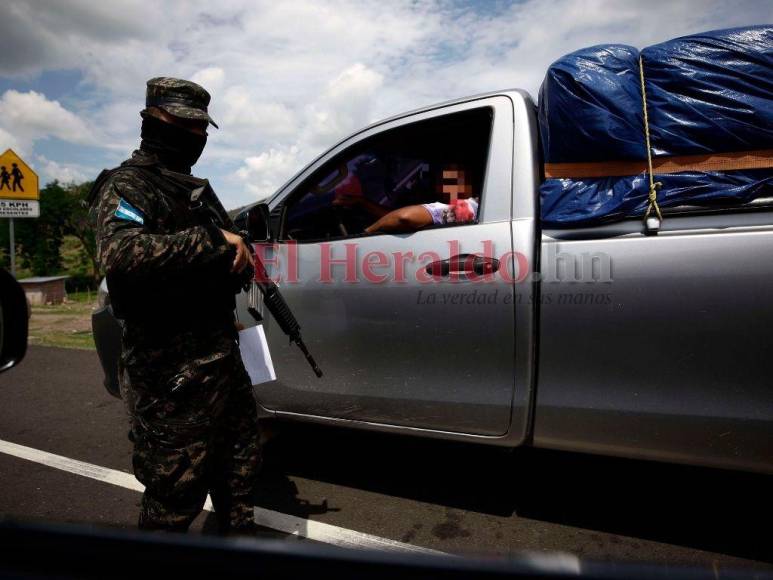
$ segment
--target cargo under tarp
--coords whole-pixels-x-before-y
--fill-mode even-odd
[[[656,197],[659,207],[743,204],[761,197],[773,196],[773,79],[773,26],[767,25],[709,32],[676,39],[641,50],[626,45],[600,45],[572,53],[551,64],[539,93],[539,122],[547,178],[540,188],[542,223],[548,227],[590,225],[632,216],[643,216],[648,206],[649,182],[640,71],[641,56],[655,181],[662,183]]]

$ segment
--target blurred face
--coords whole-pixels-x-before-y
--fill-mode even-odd
[[[468,171],[461,166],[453,164],[448,164],[443,166],[441,177],[441,181],[442,187],[441,192],[443,201],[449,203],[461,199],[470,198],[473,194],[470,176]]]
[[[207,141],[207,121],[179,118],[174,116],[159,108],[151,107],[141,113],[143,117],[142,139],[146,147],[155,147],[158,153],[163,155],[169,165],[180,171],[188,171],[197,162],[203,151]]]

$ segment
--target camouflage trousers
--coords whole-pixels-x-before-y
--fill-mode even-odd
[[[145,486],[138,526],[143,529],[185,531],[202,510],[208,494],[211,498],[221,532],[247,530],[254,525],[252,495],[261,461],[260,439],[256,403],[236,342],[230,334],[201,336],[186,332],[174,337],[162,348],[134,348],[125,330],[122,358],[121,385],[132,421],[132,432],[134,440],[133,465],[135,476]]]

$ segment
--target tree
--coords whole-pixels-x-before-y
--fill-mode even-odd
[[[49,275],[61,273],[63,267],[61,249],[64,237],[70,235],[75,237],[80,243],[82,251],[89,263],[90,276],[92,284],[98,284],[100,277],[100,270],[97,262],[94,230],[89,221],[85,200],[92,183],[62,185],[57,180],[46,185],[40,192],[40,217],[15,220],[16,241],[18,261],[22,267],[30,269],[34,275]],[[5,222],[0,230],[0,243],[5,248],[9,244],[7,220],[2,220]],[[8,262],[7,255],[3,261]]]
[[[87,182],[78,185],[72,184],[66,188],[67,209],[65,213],[64,230],[67,235],[72,235],[80,241],[83,251],[90,262],[93,281],[97,285],[100,280],[101,274],[97,258],[95,231],[89,219],[89,210],[85,200],[94,182]]]
[[[40,218],[15,219],[17,249],[20,265],[25,268],[31,269],[34,275],[49,275],[59,273],[62,267],[60,252],[61,245],[65,234],[64,229],[64,216],[69,210],[66,192],[56,180],[42,189],[40,193]]]

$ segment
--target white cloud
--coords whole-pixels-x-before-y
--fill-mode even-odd
[[[190,80],[199,84],[207,90],[210,94],[219,92],[223,87],[225,79],[225,71],[219,67],[208,67],[199,71],[193,75]]]
[[[376,93],[382,85],[384,79],[382,75],[361,63],[356,63],[344,70],[329,83],[317,102],[310,104],[306,110],[306,133],[304,140],[314,147],[329,145],[373,120],[371,117]]]
[[[77,65],[78,59],[99,57],[92,50],[122,44],[128,39],[152,36],[152,32],[145,24],[157,18],[162,15],[159,10],[138,0],[113,0],[109,2],[97,3],[87,0],[71,0],[65,3],[54,0],[43,0],[33,3],[17,0],[5,0],[3,8],[3,16],[0,20],[0,74],[28,74],[54,68],[69,68]]]
[[[27,154],[28,150],[25,145],[24,147],[17,138],[0,126],[0,153],[4,152],[9,148],[14,150],[17,154],[22,155]]]
[[[376,119],[435,102],[491,90],[521,86],[535,95],[547,66],[558,57],[579,47],[606,42],[619,42],[642,46],[703,30],[773,21],[773,3],[742,0],[730,4],[717,0],[652,1],[648,3],[607,0],[526,0],[519,2],[459,2],[451,0],[331,0],[325,3],[314,0],[220,0],[215,6],[207,0],[171,0],[155,3],[125,0],[96,4],[87,0],[29,2],[6,0],[0,24],[0,74],[7,79],[32,79],[42,71],[76,69],[83,76],[72,99],[50,100],[40,93],[14,91],[24,107],[11,125],[0,115],[0,139],[32,150],[36,141],[52,135],[77,144],[98,131],[96,142],[117,158],[125,156],[137,144],[146,80],[155,76],[177,76],[198,81],[212,93],[211,112],[223,129],[210,131],[210,140],[203,161],[214,184],[228,206],[245,201],[245,190],[254,196],[268,194],[303,163],[347,134]]]
[[[291,147],[283,150],[271,149],[256,156],[250,157],[244,160],[244,165],[236,171],[236,175],[246,186],[247,190],[256,196],[254,200],[261,199],[273,193],[276,187],[292,176],[298,170],[298,147]]]
[[[95,171],[72,164],[62,164],[48,159],[43,156],[36,156],[35,170],[40,174],[42,184],[53,180],[57,180],[62,183],[81,183],[89,179],[93,179]]]
[[[243,85],[238,85],[230,88],[221,97],[217,106],[213,106],[212,113],[214,117],[218,111],[222,111],[222,117],[215,118],[217,122],[222,125],[223,131],[229,133],[242,141],[252,142],[269,139],[285,138],[294,134],[297,130],[297,122],[295,114],[288,106],[279,102],[265,102],[256,94]]]
[[[283,149],[272,149],[259,155],[246,158],[241,168],[235,174],[245,185],[247,190],[264,197],[274,192],[278,186],[300,169],[300,164],[321,149],[332,144],[371,121],[373,95],[383,84],[383,76],[360,63],[356,63],[343,71],[329,82],[317,101],[305,108],[302,130],[296,134],[292,145]],[[271,127],[265,123],[286,121],[287,127],[294,121],[292,113],[286,107],[276,106],[274,111],[261,110],[258,102],[257,116],[241,115],[248,121],[247,125],[257,129]],[[245,110],[251,108],[251,102],[245,98],[242,103]]]
[[[12,136],[22,151],[29,151],[35,140],[50,137],[55,137],[71,143],[80,144],[95,144],[96,140],[92,131],[80,117],[65,108],[57,101],[50,101],[43,95],[34,91],[24,93],[8,89],[0,98],[0,129]]]

